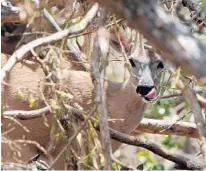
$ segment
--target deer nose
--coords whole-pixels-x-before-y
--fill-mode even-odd
[[[140,85],[141,86],[137,86],[136,90],[137,94],[142,94],[140,95],[145,96],[149,94],[154,88],[154,86],[150,86]]]

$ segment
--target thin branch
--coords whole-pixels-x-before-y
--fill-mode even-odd
[[[111,138],[120,142],[135,146],[141,147],[146,149],[162,157],[175,163],[179,166],[183,167],[185,169],[200,170],[201,168],[201,166],[195,162],[190,159],[185,157],[186,156],[171,153],[169,150],[166,150],[164,149],[160,146],[154,143],[147,140],[144,140],[136,136],[130,136],[126,134],[119,132],[110,128],[110,132]]]
[[[200,170],[201,168],[202,167],[198,164],[197,164],[191,160],[181,155],[177,155],[172,153],[168,150],[163,149],[163,148],[158,145],[147,140],[144,140],[138,137],[134,136],[130,136],[126,134],[119,132],[110,128],[110,134],[111,138],[120,142],[144,148],[162,157],[175,163],[180,167],[187,169]],[[84,119],[83,114],[76,112],[74,115],[83,121]],[[95,126],[95,129],[99,131],[100,130],[99,126]],[[156,123],[153,128],[158,125]],[[146,119],[143,119],[143,123],[144,121]],[[92,120],[93,123],[93,118],[91,118]],[[152,119],[147,119],[150,120],[151,120]],[[148,122],[149,124],[149,121],[147,121]],[[141,126],[140,127],[141,129]]]
[[[196,94],[197,98],[197,99],[199,103],[202,108],[206,108],[206,98],[205,98],[202,96],[196,93],[201,93],[204,91],[196,91],[194,90]],[[163,96],[162,96],[160,100],[170,98],[174,98],[183,96],[183,94],[181,93],[173,93],[175,94],[171,94]]]
[[[30,132],[30,130],[26,128],[28,127],[25,126],[20,122],[16,119],[10,116],[4,116],[4,119],[8,119],[12,121],[18,125],[23,129],[24,129],[25,132]]]
[[[9,116],[13,117],[17,119],[24,120],[34,119],[37,118],[42,117],[43,114],[49,114],[50,110],[51,112],[51,108],[52,107],[49,106],[39,109],[27,111],[20,110],[8,111],[4,111],[3,113],[3,117],[2,115],[3,119],[5,116]]]
[[[44,0],[38,0],[38,4],[37,2],[36,4],[37,1],[36,0],[31,2],[35,3],[34,4],[34,5],[37,9],[50,8],[58,5],[65,6],[68,4],[68,0],[54,0],[50,1]],[[19,3],[23,1],[15,0],[10,0],[10,2],[11,2],[13,6],[24,5]]]
[[[56,30],[57,31],[62,31],[61,27],[59,26],[55,20],[48,11],[44,8],[43,10],[43,14],[44,16]]]
[[[69,28],[58,32],[46,37],[40,38],[30,42],[27,44],[23,46],[16,51],[14,53],[9,59],[7,63],[4,66],[1,71],[1,81],[2,83],[4,79],[7,75],[7,74],[12,68],[15,64],[16,62],[21,61],[25,54],[29,52],[32,49],[38,46],[56,41],[60,40],[65,37],[75,33],[75,34],[80,32],[86,28],[87,26],[92,20],[95,17],[99,7],[98,3],[95,3],[82,20],[77,24]]]
[[[11,144],[19,143],[24,144],[29,144],[34,145],[42,152],[49,158],[51,158],[51,156],[46,149],[37,142],[36,141],[32,141],[23,139],[9,140],[3,138],[1,141],[2,143]]]
[[[104,156],[105,162],[104,170],[111,170],[112,161],[111,158],[111,146],[109,133],[108,116],[108,115],[104,90],[104,77],[106,65],[106,61],[108,59],[105,59],[108,51],[109,43],[109,35],[105,29],[100,26],[104,25],[106,18],[106,12],[102,9],[101,8],[99,13],[100,17],[97,19],[97,23],[100,27],[95,38],[94,39],[93,51],[91,55],[91,76],[95,89],[95,100],[98,105],[98,109],[100,124],[100,131],[101,137],[102,151]],[[102,66],[102,69],[100,66],[100,60],[104,61],[105,62]],[[102,57],[102,59],[99,58]]]

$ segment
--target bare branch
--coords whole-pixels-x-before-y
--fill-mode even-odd
[[[164,120],[148,119],[146,119],[144,118],[136,129],[135,132],[140,133],[149,133],[154,134],[171,135],[171,134],[174,135],[184,136],[192,138],[200,138],[199,134],[196,127],[196,124],[185,122],[171,124],[169,121],[169,123]]]
[[[175,163],[179,166],[183,167],[185,169],[200,170],[201,168],[201,166],[188,158],[184,157],[186,156],[174,154],[172,153],[168,150],[163,149],[162,147],[154,143],[147,140],[144,140],[136,136],[130,136],[126,134],[119,132],[110,128],[110,130],[111,138],[120,142],[144,148],[162,157]]]
[[[206,90],[192,90],[196,93],[197,99],[201,107],[202,108],[206,108],[206,99],[202,96],[197,93],[201,93],[205,91]],[[170,98],[174,98],[183,96],[184,95],[180,92],[181,93],[176,93],[162,96],[160,100]]]
[[[32,49],[38,46],[56,41],[60,40],[65,37],[75,33],[78,33],[85,29],[87,26],[95,16],[98,10],[98,5],[96,2],[93,6],[81,21],[77,24],[67,29],[58,32],[46,37],[40,38],[30,42],[27,44],[23,46],[16,51],[14,53],[9,59],[7,63],[8,64],[5,64],[1,71],[1,79],[2,83],[7,74],[12,68],[15,64],[17,62],[21,60],[22,60],[23,56],[27,53]]]
[[[30,130],[20,122],[16,119],[10,116],[4,116],[4,119],[8,119],[12,121],[18,125],[23,129],[24,129],[25,132],[30,132]]]
[[[163,57],[168,60],[177,67],[181,66],[183,68],[189,73],[194,75],[199,78],[206,77],[206,60],[205,56],[206,52],[206,48],[195,38],[191,35],[185,26],[177,21],[176,19],[172,19],[162,8],[155,3],[157,1],[146,0],[142,1],[138,0],[106,0],[102,1],[100,0],[96,0],[101,4],[107,7],[120,16],[125,18],[129,23],[133,27],[137,29],[156,47],[164,52]]]
[[[100,129],[101,137],[102,151],[104,155],[105,163],[104,169],[107,170],[111,170],[112,161],[111,158],[111,146],[109,132],[108,119],[108,115],[104,90],[104,80],[105,64],[101,70],[100,63],[100,57],[102,57],[102,61],[106,61],[105,59],[108,51],[109,43],[108,37],[109,37],[107,32],[104,28],[100,28],[102,27],[106,19],[106,12],[102,9],[100,9],[99,15],[101,16],[97,19],[98,25],[100,27],[94,40],[93,51],[91,57],[91,75],[94,86],[96,90],[95,91],[96,95],[95,100],[98,105],[98,110],[100,122]]]
[[[51,108],[52,107],[49,106],[39,109],[27,111],[20,110],[8,111],[4,111],[3,114],[3,119],[4,117],[5,116],[9,116],[13,117],[17,119],[24,120],[34,119],[40,117],[42,117],[43,114],[49,114],[50,110],[51,112]]]
[[[68,2],[67,0],[50,0],[52,1],[48,0],[50,1],[42,0],[37,1],[41,4],[38,4],[38,9],[39,8],[41,9],[46,8],[50,8],[58,5],[65,6],[69,3]],[[19,3],[22,1],[16,0],[9,0],[12,4],[12,5],[16,6],[20,4]],[[33,1],[34,3],[36,2],[34,1]],[[37,7],[37,4],[35,4],[36,5]]]

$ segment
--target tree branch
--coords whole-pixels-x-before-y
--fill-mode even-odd
[[[69,3],[68,2],[67,0],[53,0],[49,1],[45,0],[38,0],[40,4],[38,5],[40,9],[46,8],[50,8],[58,5],[65,6]],[[18,0],[9,0],[13,6],[15,6],[19,5],[20,1]],[[37,1],[32,2],[34,3]]]
[[[170,124],[172,123],[167,123],[163,120],[149,119],[144,118],[134,132],[139,133],[149,133],[153,134],[170,135],[175,135],[184,136],[192,138],[199,138],[199,134],[196,127],[196,124],[185,122]],[[8,111],[4,111],[2,117],[2,118],[7,117],[13,117],[17,119],[24,120],[36,119],[37,118],[42,117],[43,114],[50,114],[51,107],[50,106],[39,109],[27,111],[20,110]],[[81,120],[84,120],[84,112],[78,109],[69,106],[69,111],[70,111]]]
[[[181,168],[192,170],[200,170],[201,168],[201,166],[188,158],[187,158],[182,155],[173,154],[168,150],[163,149],[162,147],[154,143],[147,140],[144,140],[138,137],[134,136],[130,136],[112,129],[110,127],[110,130],[111,138],[120,142],[144,148],[162,157],[175,163],[180,167],[181,165]]]
[[[43,114],[49,114],[50,110],[51,112],[51,107],[49,106],[46,107],[34,110],[27,111],[19,110],[9,111],[5,111],[3,112],[3,116],[2,116],[4,119],[4,116],[8,116],[13,117],[17,119],[24,120],[28,120],[37,118],[42,117]]]
[[[111,170],[112,163],[111,156],[111,147],[109,131],[108,118],[108,114],[104,90],[104,86],[105,68],[106,68],[105,64],[101,70],[101,66],[100,61],[103,61],[106,56],[105,55],[105,51],[108,52],[109,42],[110,41],[106,38],[110,37],[106,35],[110,34],[106,32],[102,27],[104,24],[106,20],[106,12],[102,9],[99,10],[99,15],[100,15],[97,19],[97,23],[99,27],[95,38],[94,39],[93,51],[91,55],[91,73],[92,81],[94,85],[95,89],[95,101],[98,105],[98,111],[100,123],[100,131],[101,137],[102,151],[104,156],[105,162],[104,170]],[[103,47],[102,46],[102,41],[104,42]]]
[[[192,138],[200,138],[199,134],[196,127],[196,124],[185,122],[177,123],[170,125],[172,124],[165,121],[165,120],[147,119],[144,118],[136,129],[135,132],[140,133],[149,133],[153,134],[172,135],[184,136]]]

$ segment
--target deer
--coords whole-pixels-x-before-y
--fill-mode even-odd
[[[127,52],[129,61],[131,68],[131,73],[128,79],[123,82],[116,82],[108,80],[105,80],[105,93],[109,119],[109,126],[114,129],[129,135],[139,125],[150,102],[154,101],[157,96],[157,89],[164,66],[160,58],[154,53],[146,50],[142,53],[133,52]],[[43,117],[29,120],[18,120],[18,122],[6,117],[2,119],[2,130],[3,134],[2,141],[2,161],[9,162],[13,162],[17,161],[22,163],[26,163],[39,152],[37,146],[47,147],[50,140],[50,126],[52,121],[52,117],[50,114]],[[17,98],[17,94],[20,92],[24,92],[28,98],[30,96],[40,101],[38,108],[45,106],[45,104],[42,99],[42,93],[39,87],[39,82],[46,79],[40,64],[32,61],[25,60],[20,63],[17,63],[9,73],[5,81],[7,84],[3,85],[2,96],[3,103],[5,110],[31,110],[27,100],[22,101]],[[55,73],[56,78],[58,78],[61,89],[69,92],[85,111],[89,111],[91,109],[92,101],[92,94],[94,86],[89,72],[67,69],[63,69]],[[54,159],[67,141],[63,140],[56,145],[55,150],[51,151],[51,155]],[[54,169],[63,169],[63,160],[61,157],[54,165]],[[122,144],[112,140],[112,148],[114,152]],[[3,66],[7,62],[8,56],[2,54],[1,58]],[[21,143],[17,141],[15,144],[10,143],[21,139],[28,140],[28,143]],[[119,46],[117,39],[112,39],[111,43]],[[42,159],[47,162],[50,162],[47,156],[42,155]],[[132,45],[124,41],[123,45],[127,46]],[[48,124],[44,124],[46,119]],[[131,47],[127,47],[127,49],[131,49]],[[36,144],[32,142],[38,142]]]

